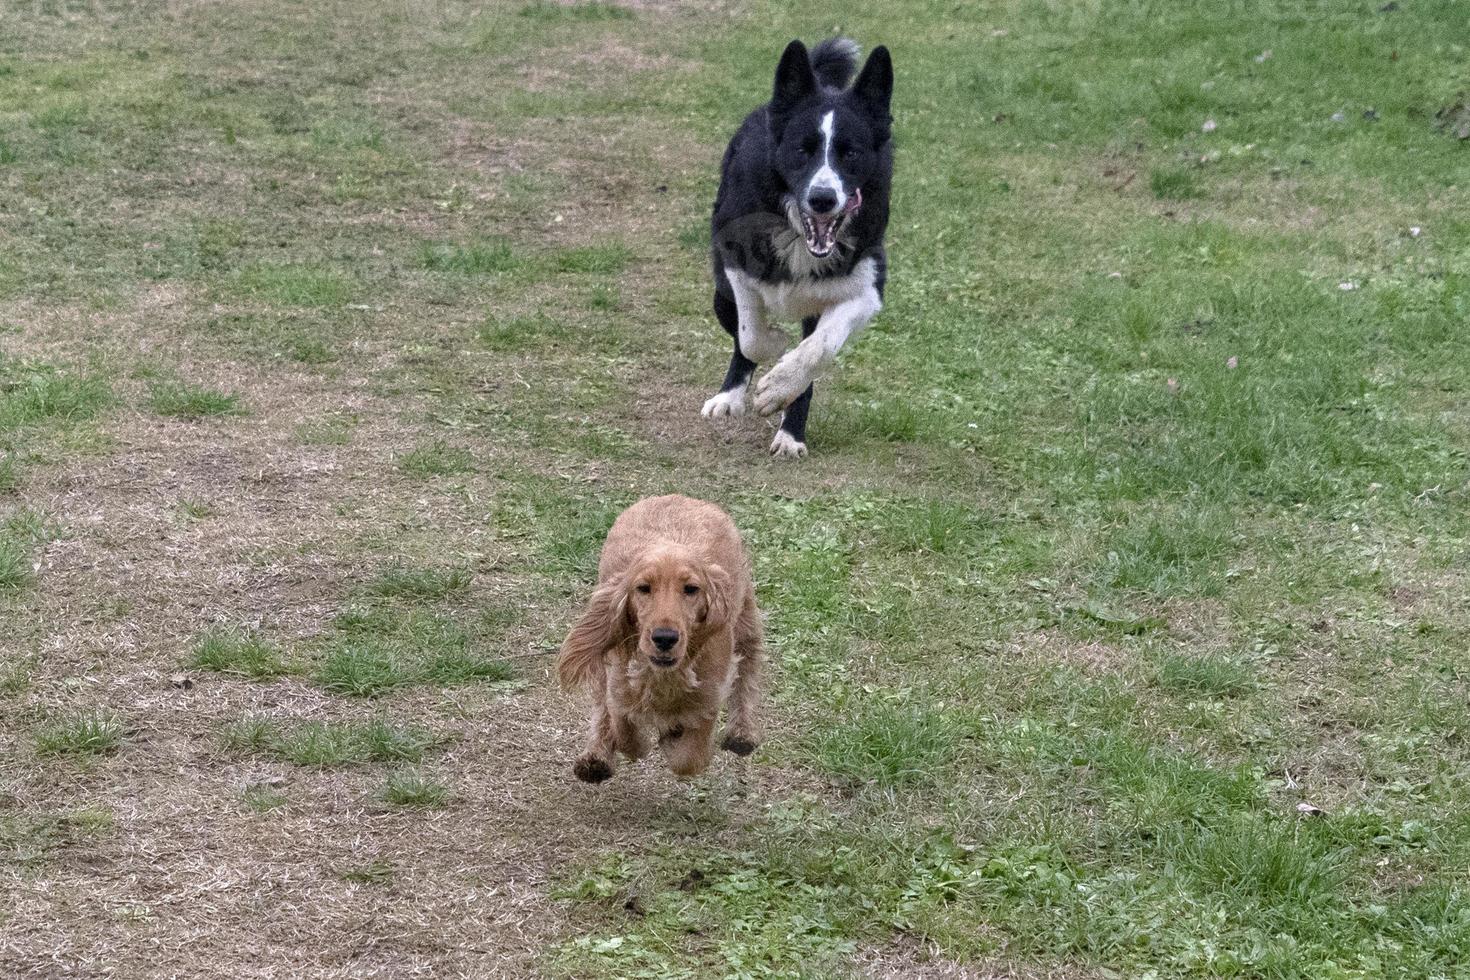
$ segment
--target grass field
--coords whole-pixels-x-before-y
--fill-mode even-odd
[[[1120,977],[1462,977],[1470,958],[1470,354],[1470,144],[1465,0],[800,3],[81,2],[37,0],[0,9],[0,974],[11,976]],[[767,420],[712,426],[697,417],[729,354],[709,311],[706,219],[725,138],[766,91],[781,46],[836,30],[894,51],[898,161],[887,307],[816,395],[807,461],[771,462]],[[687,785],[646,763],[593,790],[570,778],[583,715],[548,674],[614,513],[640,496],[675,490],[720,502],[751,544],[772,657],[765,745]]]

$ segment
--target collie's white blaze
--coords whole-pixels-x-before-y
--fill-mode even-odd
[[[847,205],[847,194],[840,177],[831,165],[831,153],[835,130],[835,109],[826,113],[822,118],[819,129],[823,137],[823,163],[813,176],[808,185],[807,194],[808,198],[813,189],[820,187],[830,189],[837,194],[836,212],[840,212]]]

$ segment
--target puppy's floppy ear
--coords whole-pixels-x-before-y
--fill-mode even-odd
[[[731,575],[719,564],[711,562],[703,568],[706,584],[706,606],[705,621],[706,625],[723,626],[731,621],[736,611],[734,607],[734,585]]]
[[[817,90],[817,80],[812,68],[806,47],[800,40],[793,40],[787,46],[778,64],[768,113],[771,132],[774,139],[779,137],[791,112],[797,104]]]
[[[602,584],[595,590],[582,615],[562,644],[556,665],[563,690],[585,686],[601,668],[603,655],[609,649],[625,640],[631,628],[627,603],[627,579],[621,576]]]
[[[867,105],[876,123],[877,144],[881,144],[887,141],[891,124],[890,106],[894,80],[891,57],[886,46],[878,46],[870,54],[852,89],[852,93]]]

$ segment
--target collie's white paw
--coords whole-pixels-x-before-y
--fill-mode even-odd
[[[744,416],[746,409],[746,387],[742,387],[718,393],[706,401],[701,410],[701,415],[706,418],[714,419],[727,416],[734,417]]]
[[[784,430],[778,430],[770,446],[770,452],[775,458],[794,459],[805,457],[808,452],[806,444],[796,439]]]
[[[797,352],[793,350],[760,379],[756,387],[755,404],[756,411],[762,415],[769,415],[786,408],[811,384],[811,376],[804,363],[796,357]]]

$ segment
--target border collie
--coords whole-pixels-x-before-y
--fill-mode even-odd
[[[770,450],[777,458],[806,456],[805,431],[814,378],[830,366],[845,343],[862,330],[881,307],[887,270],[883,240],[888,218],[892,160],[890,101],[894,81],[888,49],[875,47],[849,90],[847,86],[857,69],[857,44],[845,38],[830,38],[809,51],[799,40],[790,42],[777,65],[772,100],[747,117],[725,151],[712,221],[712,258],[715,284],[714,311],[722,327],[735,339],[728,373],[718,393],[706,401],[701,412],[707,418],[744,415],[751,376],[758,363],[776,362],[756,385],[754,407],[762,415],[784,412]],[[774,321],[800,319],[803,341],[787,352],[788,336]]]

